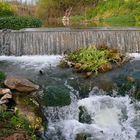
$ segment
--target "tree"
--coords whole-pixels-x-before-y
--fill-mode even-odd
[[[37,14],[40,18],[45,19],[51,18],[62,17],[67,9],[71,7],[73,7],[73,9],[72,14],[74,15],[82,13],[84,8],[87,7],[89,7],[97,5],[101,0],[39,0],[37,10]]]

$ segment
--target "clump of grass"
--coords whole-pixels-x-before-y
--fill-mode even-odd
[[[101,46],[97,49],[95,46],[91,46],[87,48],[83,48],[75,51],[71,53],[64,58],[64,60],[62,60],[61,65],[65,66],[72,67],[78,71],[83,72],[92,72],[98,74],[98,72],[104,72],[108,71],[112,69],[112,64],[116,64],[119,65],[123,64],[126,60],[126,59],[125,55],[119,52],[118,50],[114,49],[109,49],[109,48],[105,46]]]

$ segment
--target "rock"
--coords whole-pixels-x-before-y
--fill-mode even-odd
[[[3,94],[11,93],[10,89],[0,89],[0,95],[5,95]]]
[[[93,73],[91,72],[87,72],[85,76],[86,78],[90,78],[91,77]]]
[[[74,67],[76,69],[80,69],[81,65],[80,63],[76,63]]]
[[[43,120],[47,119],[43,117],[45,116],[44,115],[41,111],[41,108],[34,98],[33,98],[31,94],[29,94],[26,96],[22,94],[17,94],[12,98],[14,98],[16,102],[15,111],[13,112],[17,112],[18,110],[19,115],[20,115],[26,119],[24,120],[27,120],[31,127],[34,129],[41,131],[43,128],[43,122],[44,124]]]
[[[128,75],[127,80],[128,82],[133,83],[135,82],[135,79],[133,77],[129,76]]]
[[[59,86],[49,86],[46,92],[43,97],[44,103],[46,106],[65,106],[70,105],[71,101],[70,95],[69,91],[70,93],[69,89],[65,88],[67,87]]]
[[[8,102],[7,98],[6,100],[0,100],[0,105],[8,103]]]
[[[7,78],[4,82],[5,86],[6,86],[11,89],[14,90],[16,90],[20,92],[24,92],[29,93],[35,91],[39,89],[39,86],[34,84],[31,82],[29,80],[17,77],[11,77]]]
[[[12,94],[7,93],[7,94],[4,95],[1,99],[1,101],[5,100],[10,99],[12,98]]]
[[[61,69],[62,68],[70,68],[70,66],[69,66],[67,61],[63,60],[60,62]]]
[[[27,134],[27,133],[23,131],[18,131],[20,132],[17,132],[5,138],[1,138],[1,140],[31,140],[31,139]]]
[[[80,106],[79,109],[80,110],[79,115],[79,122],[84,123],[91,124],[92,122],[91,116],[89,115],[85,107],[84,106]]]
[[[98,71],[102,73],[112,70],[112,65],[108,63],[109,64],[104,64],[99,67]]]

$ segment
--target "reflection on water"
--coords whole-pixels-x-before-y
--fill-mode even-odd
[[[70,24],[68,25],[63,24],[62,19],[58,18],[59,19],[55,18],[51,18],[53,19],[49,19],[45,22],[44,26],[47,27],[67,27],[82,28],[97,27],[140,27],[140,22],[131,21],[127,22],[123,21],[113,22],[109,22],[108,20],[108,22],[96,20],[92,21],[85,20],[79,21],[70,21]]]

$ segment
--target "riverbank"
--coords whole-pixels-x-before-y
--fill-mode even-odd
[[[71,17],[72,22],[77,22],[85,24],[88,24],[89,26],[106,27],[113,27],[117,26],[122,27],[139,27],[140,25],[140,18],[139,14],[140,10],[140,5],[139,1],[130,0],[126,1],[118,0],[108,0],[106,1],[100,2],[96,7],[92,8],[87,8],[87,9],[84,13],[80,15],[76,15]]]

